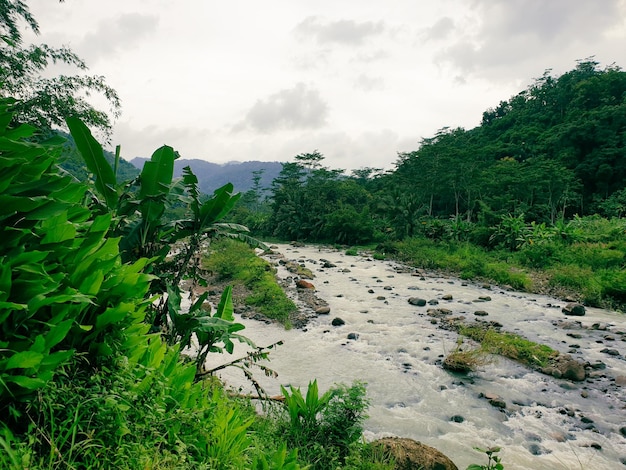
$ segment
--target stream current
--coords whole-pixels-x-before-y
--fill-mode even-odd
[[[626,468],[626,317],[621,313],[587,307],[585,317],[567,317],[560,311],[565,301],[539,295],[515,292],[425,273],[418,275],[398,264],[359,256],[347,256],[342,251],[314,246],[295,247],[280,244],[273,247],[273,251],[310,269],[314,274],[315,295],[328,303],[330,314],[313,316],[304,329],[285,330],[281,325],[237,317],[247,327],[242,333],[262,347],[280,340],[284,344],[271,351],[268,366],[278,373],[278,378],[265,377],[259,370],[254,375],[269,395],[280,395],[280,385],[299,387],[305,392],[308,382],[316,378],[321,392],[338,383],[365,382],[370,406],[364,427],[367,440],[388,436],[408,437],[439,449],[464,470],[471,463],[486,464],[486,457],[472,448],[498,446],[506,469],[578,469],[609,470]],[[500,357],[467,375],[452,374],[441,367],[442,358],[456,347],[458,334],[439,328],[425,312],[431,305],[420,307],[408,303],[410,297],[420,297],[472,320],[475,310],[488,313],[483,319],[500,322],[504,331],[516,333],[588,363],[588,378],[582,382],[557,379]],[[236,368],[227,368],[218,374],[230,386],[251,394],[255,391]],[[265,257],[277,266],[279,279],[295,277],[279,264],[276,254]],[[507,405],[504,409],[493,406],[484,396],[496,395]],[[296,301],[295,282],[291,282],[286,292]],[[245,353],[245,347],[237,345],[234,358]],[[331,326],[332,319],[340,317],[346,324]]]

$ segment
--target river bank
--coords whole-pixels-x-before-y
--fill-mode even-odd
[[[323,247],[278,245],[276,254],[266,256],[276,267],[287,292],[297,301],[296,276],[285,268],[289,259],[309,268],[313,272],[314,297],[327,303],[328,313],[315,315],[316,304],[300,303],[300,311],[309,317],[308,324],[301,330],[286,331],[276,324],[241,317],[246,334],[262,346],[281,339],[284,344],[271,354],[269,366],[279,373],[278,380],[258,377],[269,393],[278,393],[281,384],[305,387],[309,380],[316,378],[325,389],[336,382],[366,381],[371,402],[370,417],[365,426],[370,439],[387,435],[410,437],[437,448],[450,456],[461,469],[479,459],[472,446],[502,445],[505,468],[527,469],[546,468],[618,468],[626,456],[624,379],[626,370],[623,316],[616,312],[588,308],[585,317],[573,319],[560,312],[564,301],[550,297],[523,293],[441,277],[434,273],[416,272],[398,264],[360,256],[356,257]],[[409,303],[407,299],[418,296],[471,319],[477,309],[488,313],[484,318],[501,323],[506,330],[522,334],[533,341],[541,342],[588,363],[589,377],[580,382],[557,379],[501,358],[468,375],[451,374],[441,367],[442,358],[455,346],[458,334],[440,329],[426,311],[434,305],[419,307]],[[233,370],[222,377],[237,388],[249,386]]]

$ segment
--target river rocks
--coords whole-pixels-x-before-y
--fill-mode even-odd
[[[493,406],[493,407],[501,410],[505,410],[507,406],[506,401],[505,401],[501,398],[495,398],[497,399],[488,400],[489,404]]]
[[[406,438],[392,437],[388,437],[377,440],[372,445],[383,448],[385,453],[388,453],[395,461],[395,470],[458,470],[458,467],[446,456],[436,449],[414,440]]]
[[[428,316],[436,318],[440,318],[448,316],[452,314],[452,311],[448,309],[444,308],[436,308],[432,309],[427,309],[427,312],[426,312]]]
[[[462,423],[466,420],[465,419],[463,416],[459,415],[455,415],[450,418],[450,421],[457,423]]]
[[[300,279],[296,281],[296,287],[302,289],[315,289],[314,285],[311,283],[303,279]]]
[[[345,321],[342,319],[338,317],[336,317],[331,321],[331,325],[334,326],[341,326],[345,324]]]
[[[483,310],[478,310],[474,312],[475,317],[476,316],[488,316],[488,312],[487,312]]]
[[[350,333],[347,335],[347,339],[352,340],[357,340],[359,338],[359,334],[357,333]]]
[[[483,399],[484,398],[494,407],[502,410],[507,408],[506,407],[506,402],[503,398],[496,394],[487,392],[489,393],[481,394]]]
[[[318,315],[322,315],[329,314],[330,312],[330,307],[328,306],[322,306],[315,309],[315,313]]]
[[[619,356],[620,354],[618,350],[614,349],[605,348],[600,351],[601,352],[611,356]]]
[[[586,377],[585,365],[582,363],[574,359],[568,354],[562,354],[553,359],[550,365],[542,370],[542,372],[553,377],[566,379],[574,381],[583,381]]]
[[[453,300],[453,296],[450,294],[446,294],[441,297],[443,301],[444,300],[449,301]]]
[[[408,303],[412,305],[419,306],[425,306],[427,302],[425,299],[415,297],[411,297],[408,299]]]
[[[582,304],[571,302],[566,305],[566,306],[562,308],[562,312],[566,315],[575,316],[584,316],[586,312],[585,308]]]

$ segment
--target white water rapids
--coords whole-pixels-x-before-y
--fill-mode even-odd
[[[327,301],[331,310],[329,315],[319,315],[310,321],[304,330],[284,330],[280,325],[236,318],[247,327],[242,333],[262,347],[282,339],[284,344],[271,352],[268,366],[279,374],[277,379],[266,377],[259,371],[254,375],[269,394],[280,394],[280,385],[292,385],[305,391],[309,381],[317,379],[321,392],[338,383],[365,382],[371,403],[365,427],[368,440],[391,435],[415,439],[442,451],[462,470],[472,463],[486,464],[486,458],[472,447],[502,446],[501,456],[505,469],[585,469],[612,470],[626,467],[626,394],[621,383],[626,377],[626,315],[589,307],[584,317],[566,317],[561,311],[564,301],[543,296],[507,291],[425,274],[423,278],[401,269],[395,263],[358,256],[347,256],[343,252],[314,246],[298,247],[279,245],[275,250],[311,269],[317,296]],[[477,310],[487,311],[486,319],[502,323],[504,331],[514,332],[597,366],[587,371],[593,376],[582,382],[555,379],[500,357],[469,375],[453,375],[441,367],[442,356],[456,348],[457,334],[437,327],[425,313],[430,306],[420,307],[407,303],[410,296],[439,301],[438,307],[444,307],[471,320]],[[245,393],[255,391],[237,369],[229,368],[219,374],[230,386],[242,388]],[[506,410],[497,409],[481,396],[486,393],[499,395],[506,403]],[[214,366],[228,357],[215,355],[208,367]],[[336,316],[346,323],[337,327],[330,325]],[[278,275],[283,278],[294,275],[279,267]],[[246,350],[239,346],[232,357],[240,357]],[[322,268],[325,259],[337,267]],[[358,339],[347,340],[348,333],[357,333]],[[481,297],[489,296],[491,301],[475,302]],[[444,294],[452,294],[452,300],[442,300]]]

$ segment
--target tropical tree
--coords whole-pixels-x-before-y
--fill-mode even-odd
[[[44,132],[55,127],[65,127],[65,116],[76,116],[88,125],[109,134],[112,126],[111,117],[115,118],[119,115],[121,107],[120,100],[115,90],[106,84],[104,77],[83,74],[88,70],[85,62],[67,47],[56,48],[45,44],[37,45],[25,45],[19,27],[23,21],[34,33],[39,34],[39,26],[25,2],[21,0],[0,0],[0,96],[17,98],[13,111],[15,121],[31,123]],[[65,64],[78,70],[78,74],[49,77],[44,74],[48,66],[56,63]],[[95,108],[87,99],[88,94],[98,94],[104,97],[110,108],[105,111]]]

